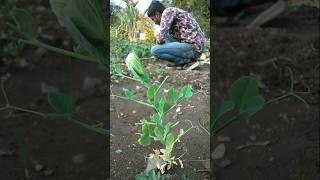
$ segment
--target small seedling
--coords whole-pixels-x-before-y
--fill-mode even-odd
[[[233,83],[227,94],[227,98],[223,100],[219,109],[213,99],[211,102],[211,125],[210,129],[213,136],[219,133],[224,129],[234,123],[250,117],[257,113],[257,112],[261,110],[267,105],[271,103],[279,101],[285,98],[293,96],[303,102],[308,108],[308,105],[304,99],[298,94],[308,94],[311,92],[298,92],[294,90],[293,81],[293,74],[290,68],[286,68],[290,72],[291,82],[290,91],[283,95],[276,98],[270,100],[266,102],[264,98],[259,94],[258,81],[254,77],[248,76],[244,76],[239,79]],[[218,121],[226,114],[232,111],[236,111],[236,114],[231,118],[223,122],[221,126],[218,126]]]
[[[193,126],[187,130],[180,129],[178,134],[174,135],[172,132],[177,126],[179,122],[174,123],[170,121],[165,123],[165,118],[169,111],[176,107],[182,100],[188,101],[193,94],[191,85],[185,85],[179,92],[173,87],[170,88],[166,95],[161,95],[161,98],[158,97],[160,91],[168,77],[165,78],[160,84],[152,83],[151,79],[143,67],[137,55],[133,52],[126,57],[126,64],[133,76],[127,76],[123,75],[120,66],[113,66],[113,75],[124,77],[142,83],[147,90],[146,93],[147,100],[139,100],[134,94],[134,92],[128,89],[123,89],[124,96],[112,95],[120,98],[134,101],[147,107],[154,109],[155,113],[149,117],[143,118],[140,122],[136,124],[141,126],[141,133],[138,133],[139,136],[138,143],[143,146],[150,146],[153,140],[158,141],[164,145],[164,149],[157,150],[152,154],[150,155],[149,159],[156,160],[156,167],[152,167],[150,170],[154,168],[160,169],[161,174],[170,169],[174,163],[178,166],[177,160],[183,168],[182,160],[171,156],[175,143],[180,142],[181,137],[194,127]]]

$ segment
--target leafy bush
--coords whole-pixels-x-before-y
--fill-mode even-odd
[[[112,62],[123,61],[130,52],[133,51],[140,57],[151,57],[151,53],[150,50],[153,45],[153,44],[144,43],[143,41],[134,42],[130,42],[127,40],[113,38],[111,39],[110,48],[111,48],[110,53],[110,57]]]

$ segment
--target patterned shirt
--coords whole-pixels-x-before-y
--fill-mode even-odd
[[[204,34],[196,21],[192,16],[192,15],[185,11],[181,9],[173,7],[169,7],[164,10],[161,17],[160,28],[160,30],[156,37],[156,43],[159,44],[164,43],[165,40],[167,35],[172,35],[173,37],[181,42],[188,43],[192,45],[195,51],[199,52],[197,53],[202,53],[204,49],[204,45],[205,39]]]

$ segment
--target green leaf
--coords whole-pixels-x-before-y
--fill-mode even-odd
[[[17,31],[28,39],[34,40],[37,39],[38,35],[37,27],[31,14],[27,11],[23,9],[19,8],[13,8],[11,12],[11,15],[14,20],[14,21],[16,24]]]
[[[151,140],[150,136],[145,135],[141,135],[138,141],[139,144],[143,146],[149,146],[151,144]]]
[[[131,91],[125,88],[123,88],[124,93],[127,98],[133,100],[131,99],[135,98],[134,93]]]
[[[151,128],[150,124],[146,123],[148,122],[143,122],[145,123],[142,126],[142,134],[139,139],[138,141],[139,143],[140,144],[144,146],[147,146],[151,144],[151,140],[150,136],[151,134]]]
[[[161,120],[159,114],[153,114],[151,117],[151,121],[157,124],[162,124],[162,118]]]
[[[175,142],[175,138],[173,134],[171,133],[170,133],[166,136],[165,143],[165,147],[166,145],[165,151],[163,156],[163,160],[168,161],[170,160],[171,153],[173,148],[173,146]]]
[[[235,107],[238,111],[242,111],[247,103],[248,100],[253,97],[258,95],[258,84],[256,79],[252,77],[248,76],[245,76],[241,78],[234,82],[228,93],[228,99],[232,100],[234,102],[235,106]]]
[[[192,94],[192,89],[191,85],[185,85],[181,90],[179,96],[180,97],[186,98],[184,99],[187,100],[191,97],[193,93]]]
[[[153,103],[155,99],[156,95],[156,90],[157,92],[158,86],[157,85],[153,85],[149,87],[147,93],[147,97],[149,101],[149,102]]]
[[[169,109],[170,108],[168,103],[165,97],[164,96],[162,97],[161,98],[159,102],[159,106],[157,110],[159,111],[157,112],[163,113],[167,112]]]
[[[178,98],[178,93],[176,91],[173,87],[171,87],[168,92],[169,97],[170,96],[173,103],[176,104],[179,97]]]
[[[262,96],[258,95],[258,96],[251,97],[246,103],[244,107],[245,107],[239,114],[237,120],[239,120],[247,118],[253,115],[264,107],[265,100],[264,99]]]
[[[108,67],[109,65],[106,50],[108,44],[106,28],[105,22],[104,18],[102,14],[102,10],[97,0],[50,0],[50,4],[59,21],[59,23],[65,27],[72,38],[76,43],[88,52],[92,56],[99,59],[100,61]]]
[[[144,122],[143,126],[142,124],[142,133],[145,135],[149,136],[151,133],[151,128],[150,124],[147,123],[147,122]]]
[[[155,135],[160,141],[163,140],[163,130],[159,127],[155,127],[154,129],[154,133]]]
[[[74,103],[71,98],[60,92],[56,91],[52,92],[49,92],[48,95],[48,101],[52,108],[59,113],[64,114],[67,116],[72,116],[74,113],[76,109],[76,105]]]
[[[223,102],[222,102],[218,116],[219,117],[223,116],[224,114],[232,110],[235,106],[235,105],[232,100],[223,100]]]
[[[172,177],[172,175],[168,174],[165,174],[161,175],[161,176],[159,180],[170,180]],[[159,173],[160,173],[160,172],[159,171]]]
[[[175,138],[173,134],[171,133],[169,133],[166,137],[165,143],[166,141],[166,146],[172,146],[175,141]]]

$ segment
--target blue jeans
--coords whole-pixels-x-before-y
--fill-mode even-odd
[[[200,55],[199,53],[194,50],[191,44],[178,42],[178,40],[174,39],[174,38],[170,36],[168,37],[167,37],[164,44],[158,44],[152,47],[151,49],[151,53],[155,58],[168,61],[174,63],[178,65],[183,65],[189,63],[191,59],[196,59],[201,56]]]

